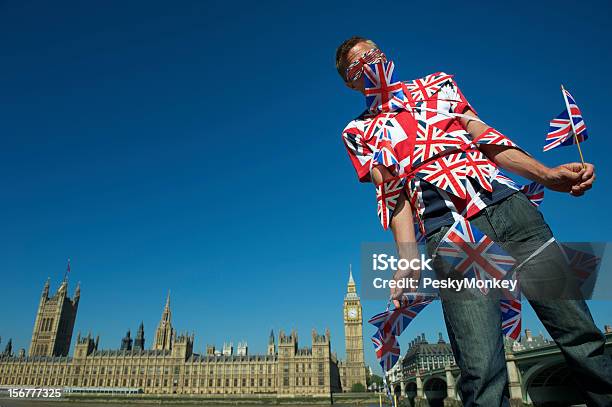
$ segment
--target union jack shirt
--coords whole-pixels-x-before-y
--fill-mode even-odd
[[[404,102],[403,108],[392,111],[377,112],[370,108],[349,123],[343,131],[343,140],[360,182],[371,182],[370,173],[373,167],[383,165],[397,178],[376,186],[379,217],[384,228],[388,228],[398,199],[402,191],[406,191],[415,216],[415,222],[423,233],[431,234],[442,226],[454,224],[453,212],[458,212],[468,218],[475,215],[483,208],[506,198],[518,190],[511,185],[498,179],[499,173],[496,166],[477,148],[477,144],[493,144],[511,147],[517,147],[513,142],[492,127],[475,139],[468,133],[459,120],[459,116],[469,109],[474,111],[458,87],[452,75],[440,72],[422,78],[402,83]]]

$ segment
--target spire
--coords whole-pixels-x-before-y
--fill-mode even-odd
[[[42,297],[47,298],[49,293],[50,285],[50,277],[48,277],[43,288]]]
[[[168,290],[167,298],[166,301],[162,315],[161,322],[164,323],[169,324],[171,321],[170,299],[170,290]]]
[[[275,343],[275,339],[273,329],[272,329],[270,333],[269,340],[268,344],[271,345],[273,345]]]
[[[12,339],[9,339],[5,348],[4,353],[5,356],[12,356]]]
[[[349,264],[349,279],[348,284],[351,285],[351,284],[354,285],[355,283],[354,278],[353,280],[352,269],[352,264]]]
[[[132,350],[132,345],[133,341],[131,338],[131,333],[129,329],[128,330],[125,336],[122,340],[120,349],[126,351]]]
[[[349,299],[349,298],[353,299],[357,299],[356,289],[356,285],[353,277],[352,270],[352,264],[349,264],[349,279],[347,285],[347,293],[345,297],[345,299]]]
[[[145,343],[144,332],[144,325],[142,321],[138,329],[136,337],[134,343],[134,349],[137,350],[144,350]]]
[[[170,290],[168,290],[166,302],[162,314],[161,319],[158,325],[154,338],[153,345],[152,349],[157,350],[171,350],[174,339],[175,334],[171,324],[170,295]]]
[[[75,291],[75,298],[79,298],[80,296],[81,289],[80,286],[80,280],[77,284]]]

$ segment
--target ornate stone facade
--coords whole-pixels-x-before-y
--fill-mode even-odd
[[[65,278],[55,295],[49,298],[49,291],[50,287],[49,280],[45,283],[40,299],[28,355],[31,356],[68,356],[70,345],[80,297],[80,288],[78,285],[73,299],[68,298],[67,288],[68,284]]]
[[[238,343],[238,354],[234,354],[232,346],[225,346],[222,354],[209,344],[205,356],[193,352],[194,335],[185,333],[177,334],[172,326],[169,296],[154,338],[153,349],[146,350],[144,326],[141,322],[134,341],[128,331],[121,341],[120,350],[99,350],[99,338],[93,339],[91,333],[84,337],[78,335],[72,357],[67,356],[80,294],[78,287],[73,300],[67,297],[67,281],[63,282],[55,296],[48,298],[49,284],[45,284],[36,319],[30,354],[13,355],[12,349],[0,355],[0,387],[38,386],[49,387],[61,387],[68,391],[81,392],[140,392],[156,394],[251,395],[267,394],[280,397],[309,396],[328,396],[333,392],[349,390],[354,383],[366,384],[363,350],[361,304],[351,274],[344,305],[347,362],[339,362],[331,350],[331,342],[329,329],[323,335],[312,330],[310,347],[299,347],[297,331],[287,334],[283,331],[279,332],[277,345],[275,335],[271,331],[265,355],[249,355],[246,343]]]

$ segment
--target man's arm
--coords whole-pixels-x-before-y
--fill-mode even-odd
[[[413,217],[412,210],[406,199],[406,194],[402,193],[398,199],[391,221],[391,227],[398,252],[399,258],[408,260],[420,257],[419,256],[413,224]],[[393,176],[386,167],[380,165],[373,168],[371,172],[371,177],[375,185],[377,185],[393,177]],[[414,269],[412,270],[399,270],[393,275],[394,280],[400,280],[404,278],[411,278],[418,280],[420,276],[420,269]],[[391,288],[391,296],[396,307],[400,307],[400,303],[403,293],[409,290],[397,288]]]
[[[494,145],[480,144],[479,148],[486,156],[498,166],[526,178],[539,183],[552,190],[560,192],[568,192],[574,196],[581,196],[591,187],[595,179],[594,166],[588,163],[583,167],[580,163],[569,163],[553,168],[548,167],[516,148]],[[474,139],[478,137],[490,127],[479,121],[466,118],[460,118],[461,123]],[[463,113],[479,120],[477,115],[469,109]]]

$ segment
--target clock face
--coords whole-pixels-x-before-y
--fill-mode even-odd
[[[352,319],[355,319],[357,317],[358,313],[356,308],[349,308],[348,311],[348,317]]]

